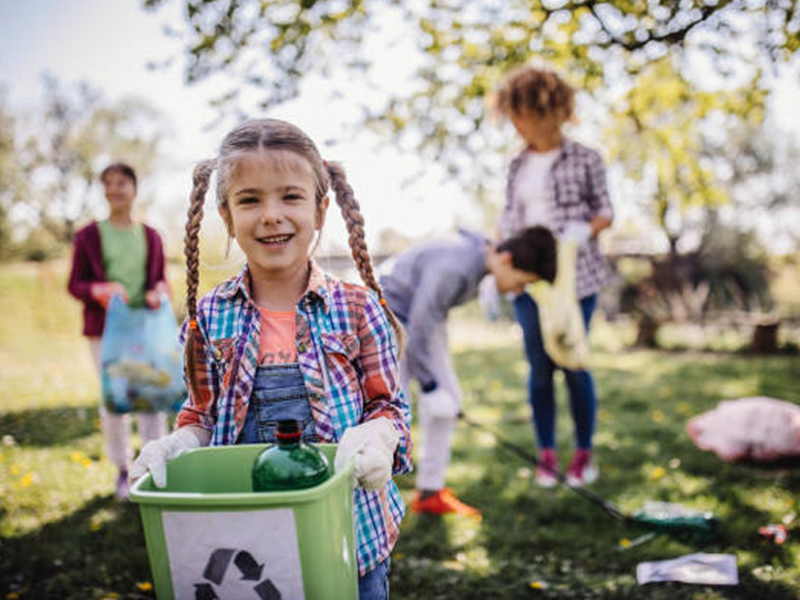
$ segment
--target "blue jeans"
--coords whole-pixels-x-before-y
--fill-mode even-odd
[[[534,426],[540,448],[554,448],[556,415],[553,375],[557,367],[546,353],[541,334],[538,308],[534,300],[528,294],[522,293],[514,299],[514,307],[517,319],[523,329],[525,352],[531,368],[529,383],[529,400],[532,407]],[[596,403],[596,396],[593,378],[588,370],[575,371],[567,369],[563,369],[569,392],[571,411],[576,431],[576,441],[578,448],[589,450],[592,446],[592,437],[595,423]],[[594,294],[581,299],[579,302],[587,333],[592,315],[596,307],[598,295]]]
[[[303,441],[314,443],[317,439],[315,426],[302,374],[298,363],[258,366],[245,423],[237,443],[274,443],[278,421],[288,419],[299,421],[303,430]]]
[[[389,600],[389,588],[388,577],[390,565],[390,559],[388,558],[383,562],[378,564],[376,568],[359,578],[359,600]]]

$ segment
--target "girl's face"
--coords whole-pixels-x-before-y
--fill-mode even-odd
[[[510,114],[510,119],[519,135],[530,145],[535,147],[545,139],[550,137],[561,128],[561,122],[555,114],[550,113],[543,115],[534,110],[524,108],[517,112],[512,111]]]
[[[227,207],[221,207],[220,212],[230,231],[245,254],[253,277],[285,278],[305,271],[312,242],[317,231],[322,228],[329,200],[326,196],[318,207],[315,198],[316,181],[311,166],[303,157],[289,150],[258,150],[243,153],[231,168],[227,194]]]
[[[133,201],[136,196],[136,187],[134,183],[130,178],[123,174],[115,171],[111,171],[106,174],[102,181],[104,188],[105,196],[109,203],[112,213],[119,214],[128,214],[132,211]]]

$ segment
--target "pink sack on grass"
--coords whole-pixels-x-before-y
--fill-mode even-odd
[[[788,402],[765,397],[755,397],[720,402],[716,408],[691,419],[686,428],[689,435],[699,448],[715,452],[722,459],[728,461],[747,459],[762,461],[769,461],[784,457],[800,455],[800,406]]]

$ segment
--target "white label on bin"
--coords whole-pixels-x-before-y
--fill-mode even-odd
[[[162,516],[175,600],[215,599],[304,600],[301,565],[293,511],[289,509],[229,512],[179,512],[163,511]]]

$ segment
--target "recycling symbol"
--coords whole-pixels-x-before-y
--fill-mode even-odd
[[[212,550],[202,576],[206,581],[194,584],[195,590],[195,600],[226,600],[217,594],[229,569],[231,560],[240,573],[242,581],[256,582],[252,588],[255,594],[254,598],[262,600],[282,600],[282,594],[271,580],[267,578],[260,580],[264,566],[258,563],[248,551],[224,548]]]

